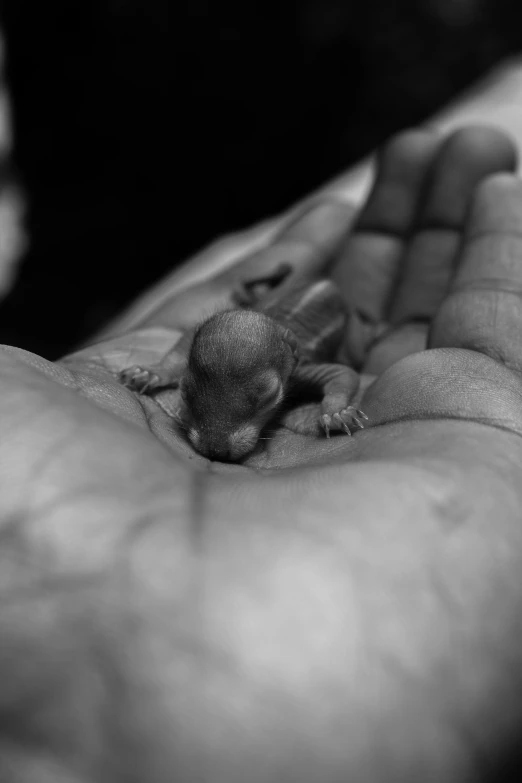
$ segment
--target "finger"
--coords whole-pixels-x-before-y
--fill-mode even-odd
[[[371,194],[359,217],[353,233],[348,239],[333,271],[333,276],[347,297],[368,320],[379,321],[385,318],[403,255],[404,247],[416,219],[419,201],[426,187],[427,178],[441,141],[433,131],[418,130],[401,133],[386,145],[378,158],[376,178]]]
[[[517,153],[510,140],[501,132],[487,127],[469,127],[453,133],[441,145],[432,163],[412,235],[407,245],[399,272],[397,288],[390,304],[389,320],[395,326],[371,351],[364,368],[367,373],[379,374],[396,361],[426,347],[430,323],[447,291],[459,246],[466,215],[473,192],[480,181],[493,172],[514,168]]]
[[[431,181],[418,217],[415,233],[408,245],[400,272],[400,277],[389,315],[391,323],[399,324],[412,320],[430,321],[446,295],[461,237],[461,232],[472,195],[479,182],[489,175],[503,171],[512,171],[516,164],[516,150],[509,138],[497,129],[485,127],[469,127],[451,134],[442,145],[438,154],[430,177]]]
[[[466,229],[465,239],[458,261],[458,267],[449,292],[434,320],[428,347],[436,348],[448,346],[474,350],[485,354],[520,372],[522,368],[522,181],[517,177],[504,174],[488,178],[477,188]]]

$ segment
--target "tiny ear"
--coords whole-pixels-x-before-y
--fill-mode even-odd
[[[300,353],[300,349],[298,341],[294,333],[288,328],[281,329],[281,336],[283,341],[290,347],[292,354],[296,359],[299,358]]]

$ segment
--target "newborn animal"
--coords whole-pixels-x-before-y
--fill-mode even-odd
[[[180,387],[182,401],[179,417],[194,448],[207,458],[228,461],[238,461],[254,450],[265,427],[289,400],[298,404],[308,401],[314,393],[321,398],[319,423],[328,438],[331,430],[339,430],[351,435],[350,426],[363,427],[364,413],[349,404],[358,388],[358,375],[351,367],[333,362],[344,337],[348,312],[339,290],[331,280],[323,279],[303,282],[284,294],[270,296],[253,304],[251,293],[244,297],[252,305],[250,309],[227,310],[213,315],[196,328],[191,340],[187,358],[180,357],[179,350],[160,365],[151,368],[131,367],[120,373],[121,382],[139,393],[151,393],[159,389]],[[291,429],[301,432],[310,430],[309,421],[293,416]],[[249,287],[266,280],[249,282]]]

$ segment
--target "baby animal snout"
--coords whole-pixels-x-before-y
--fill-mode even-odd
[[[189,439],[196,450],[204,456],[212,460],[231,462],[240,460],[253,450],[258,442],[259,430],[253,425],[245,425],[231,434],[217,433],[209,434],[192,428],[188,433]]]

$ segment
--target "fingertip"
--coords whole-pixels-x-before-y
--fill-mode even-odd
[[[509,135],[504,131],[494,126],[481,124],[479,125],[469,125],[458,129],[449,134],[443,146],[443,151],[450,157],[461,163],[463,161],[480,162],[482,166],[494,171],[513,171],[517,168],[518,158],[516,145]]]
[[[442,144],[433,169],[431,186],[423,211],[421,221],[425,228],[441,228],[460,230],[467,215],[474,192],[482,180],[496,173],[513,171],[517,162],[516,150],[511,140],[503,131],[487,126],[465,126],[451,133]]]
[[[425,185],[425,180],[441,142],[439,136],[434,131],[426,129],[405,130],[390,138],[378,153],[375,182],[367,202],[358,221],[357,228],[361,231],[376,231],[401,235],[408,232],[417,212],[418,201]]]
[[[466,228],[466,239],[472,239],[478,235],[501,232],[516,233],[522,233],[522,181],[516,174],[501,172],[489,176],[481,181],[475,190],[472,200]]]
[[[433,129],[421,128],[404,130],[390,137],[377,154],[380,167],[396,169],[401,173],[404,165],[414,165],[425,159],[426,155],[431,153],[440,140],[440,134]]]

